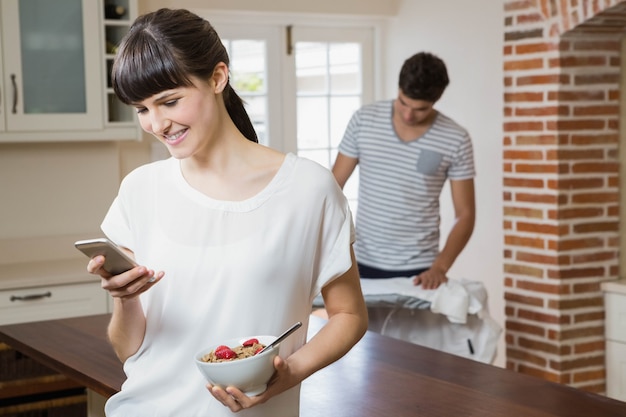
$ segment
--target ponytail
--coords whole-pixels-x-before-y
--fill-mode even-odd
[[[246,138],[253,142],[258,142],[258,137],[251,121],[245,109],[243,100],[240,98],[228,82],[223,93],[224,100],[227,111],[236,126]]]

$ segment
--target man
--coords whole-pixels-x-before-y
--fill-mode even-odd
[[[356,256],[362,278],[414,277],[413,283],[425,289],[434,289],[447,280],[446,274],[471,237],[475,223],[474,168],[472,143],[468,132],[451,119],[434,108],[449,83],[446,66],[442,60],[433,54],[420,52],[405,61],[400,72],[398,96],[395,100],[380,101],[362,107],[352,116],[342,140],[332,171],[342,189],[358,163],[360,176],[356,222]],[[439,247],[440,206],[439,197],[446,179],[449,179],[455,215],[455,222],[441,251]]]

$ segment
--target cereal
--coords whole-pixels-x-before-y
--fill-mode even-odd
[[[217,347],[209,353],[205,355],[200,359],[204,362],[223,362],[247,358],[253,356],[266,346],[260,343],[259,343],[257,339],[251,339],[246,341],[241,345],[231,349],[227,346],[221,345]]]

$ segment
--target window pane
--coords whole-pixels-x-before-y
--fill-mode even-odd
[[[337,150],[351,116],[363,103],[363,62],[361,44],[357,42],[301,42],[296,42],[295,51],[296,55],[297,97],[297,140],[298,154],[316,161],[330,169],[336,158]],[[344,192],[350,203],[351,208],[356,214],[358,185],[358,165],[344,187]]]
[[[298,42],[295,47],[296,53],[296,66],[297,88],[298,93],[325,93],[328,89],[328,45],[324,43]]]
[[[235,40],[231,42],[230,58],[231,60],[230,65],[232,72],[232,79],[233,87],[239,92],[247,92],[264,93],[266,90],[266,79],[265,44],[263,41],[249,40]]]
[[[301,97],[297,99],[297,143],[298,149],[309,149],[320,148],[325,149],[329,147],[328,126],[328,105],[326,97]]]
[[[330,97],[330,112],[331,116],[330,125],[330,146],[333,148],[337,148],[342,138],[350,118],[354,112],[358,109],[361,104],[360,96],[350,96],[346,97]]]
[[[360,45],[353,43],[338,43],[329,45],[330,89],[332,94],[346,93],[357,94],[361,94],[361,79],[360,66],[361,60]]]
[[[230,82],[237,93],[244,101],[244,105],[257,133],[259,143],[267,145],[268,141],[267,134],[268,115],[267,80],[266,42],[262,40],[239,39],[235,40],[222,39],[230,58]]]
[[[19,12],[23,77],[23,93],[24,113],[86,113],[86,96],[82,18],[82,4],[80,0],[60,0],[53,2],[46,0],[24,0],[19,3]]]

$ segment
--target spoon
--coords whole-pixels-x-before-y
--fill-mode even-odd
[[[276,346],[292,333],[300,327],[301,327],[302,323],[301,322],[297,322],[293,325],[276,339],[276,340],[271,343],[267,345],[262,349],[258,351],[255,355],[257,355],[263,352]]]

